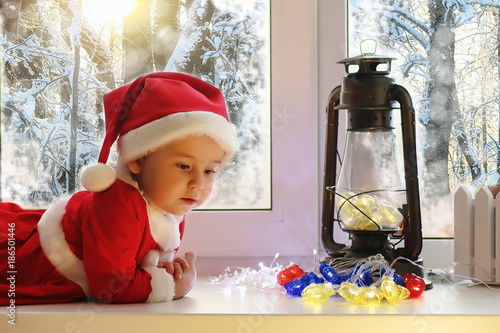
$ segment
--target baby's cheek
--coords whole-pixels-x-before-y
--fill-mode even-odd
[[[210,197],[212,190],[212,185],[208,186],[210,187],[205,186],[199,200],[199,204],[201,205],[203,203]]]

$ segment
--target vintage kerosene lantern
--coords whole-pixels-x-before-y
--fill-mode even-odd
[[[347,74],[343,79],[341,86],[336,87],[330,94],[327,109],[326,149],[322,217],[322,243],[330,258],[361,258],[381,254],[390,262],[399,257],[407,258],[417,263],[421,262],[419,256],[422,246],[421,222],[415,132],[415,116],[410,95],[404,87],[396,84],[389,76],[392,58],[376,56],[372,54],[349,58],[337,62],[344,64]],[[339,111],[347,110],[347,128],[345,148],[339,174],[337,179],[338,134]],[[416,266],[405,260],[398,260],[393,267],[399,273],[413,272],[422,276],[423,272]],[[338,222],[341,231],[348,232],[351,242],[350,246],[335,242],[334,237],[334,226]],[[402,139],[398,138],[393,110],[400,109]]]

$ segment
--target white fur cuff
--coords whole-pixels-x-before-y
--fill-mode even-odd
[[[66,207],[69,197],[61,199],[48,208],[45,213],[41,217],[37,226],[41,248],[46,257],[56,269],[60,273],[65,277],[79,285],[83,290],[87,296],[91,295],[88,281],[82,260],[77,257],[71,250],[66,240],[62,224],[63,217],[66,211]]]
[[[151,286],[152,290],[146,302],[150,303],[170,301],[174,298],[175,294],[175,284],[173,276],[167,273],[165,269],[151,266],[143,268],[151,275]]]

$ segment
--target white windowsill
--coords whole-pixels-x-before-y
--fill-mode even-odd
[[[16,306],[16,327],[9,325],[6,306],[1,308],[0,332],[97,332],[106,331],[129,332],[164,332],[179,328],[186,332],[289,332],[308,331],[314,327],[335,327],[335,332],[342,328],[348,332],[360,332],[370,326],[370,332],[389,332],[391,327],[399,327],[398,332],[470,332],[478,329],[482,332],[497,332],[500,324],[500,287],[493,290],[483,286],[469,287],[470,280],[452,284],[441,281],[433,281],[434,289],[426,291],[419,299],[407,300],[392,306],[384,300],[379,307],[365,307],[352,305],[335,295],[322,305],[308,305],[299,298],[290,298],[280,290],[267,291],[250,288],[244,293],[233,287],[229,293],[220,285],[212,284],[207,276],[216,276],[226,267],[256,267],[255,263],[261,262],[268,266],[270,258],[206,258],[200,257],[197,266],[201,273],[195,286],[186,298],[167,303],[110,305],[91,303],[79,303],[21,306]],[[444,247],[441,243],[426,240],[425,245],[430,257],[437,251],[441,252],[440,258],[447,258],[441,254]],[[285,266],[292,260],[306,267],[313,263],[312,258],[279,258],[278,262]]]
[[[188,297],[168,303],[111,305],[87,303],[22,306],[17,306],[16,327],[8,325],[6,315],[2,315],[0,326],[1,332],[99,332],[103,331],[124,332],[163,332],[180,329],[186,332],[288,332],[308,331],[314,327],[335,327],[335,331],[344,329],[348,332],[360,332],[370,326],[370,332],[389,332],[389,327],[399,327],[398,332],[442,332],[446,331],[471,332],[475,329],[484,332],[497,332],[500,323],[499,290],[495,292],[480,286],[469,288],[463,283],[453,285],[436,281],[432,290],[427,291],[418,299],[406,300],[396,305],[391,305],[384,300],[379,307],[364,307],[349,304],[338,296],[333,296],[323,305],[308,305],[299,298],[291,298],[279,291],[263,291],[252,289],[243,294],[234,288],[231,293],[226,293],[221,286],[212,284],[206,277],[200,279]],[[0,312],[6,313],[5,306]]]

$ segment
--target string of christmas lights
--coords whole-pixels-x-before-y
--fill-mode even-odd
[[[425,290],[425,281],[420,277],[412,273],[406,274],[402,277],[398,275],[392,267],[397,260],[404,259],[428,272],[429,276],[438,276],[452,284],[451,277],[462,279],[469,279],[475,283],[487,284],[477,279],[453,274],[449,270],[441,273],[434,269],[428,269],[406,258],[396,258],[390,265],[380,254],[360,260],[340,260],[333,263],[319,265],[319,275],[312,271],[306,272],[297,264],[291,263],[285,267],[275,262],[280,254],[277,253],[269,268],[260,262],[258,270],[250,268],[239,268],[233,271],[228,267],[217,277],[211,278],[212,283],[223,285],[227,291],[237,288],[256,288],[262,290],[285,290],[290,297],[301,297],[306,303],[321,304],[325,302],[332,296],[337,294],[350,303],[365,306],[375,306],[380,304],[383,299],[392,304],[396,304],[405,299],[419,297]]]

